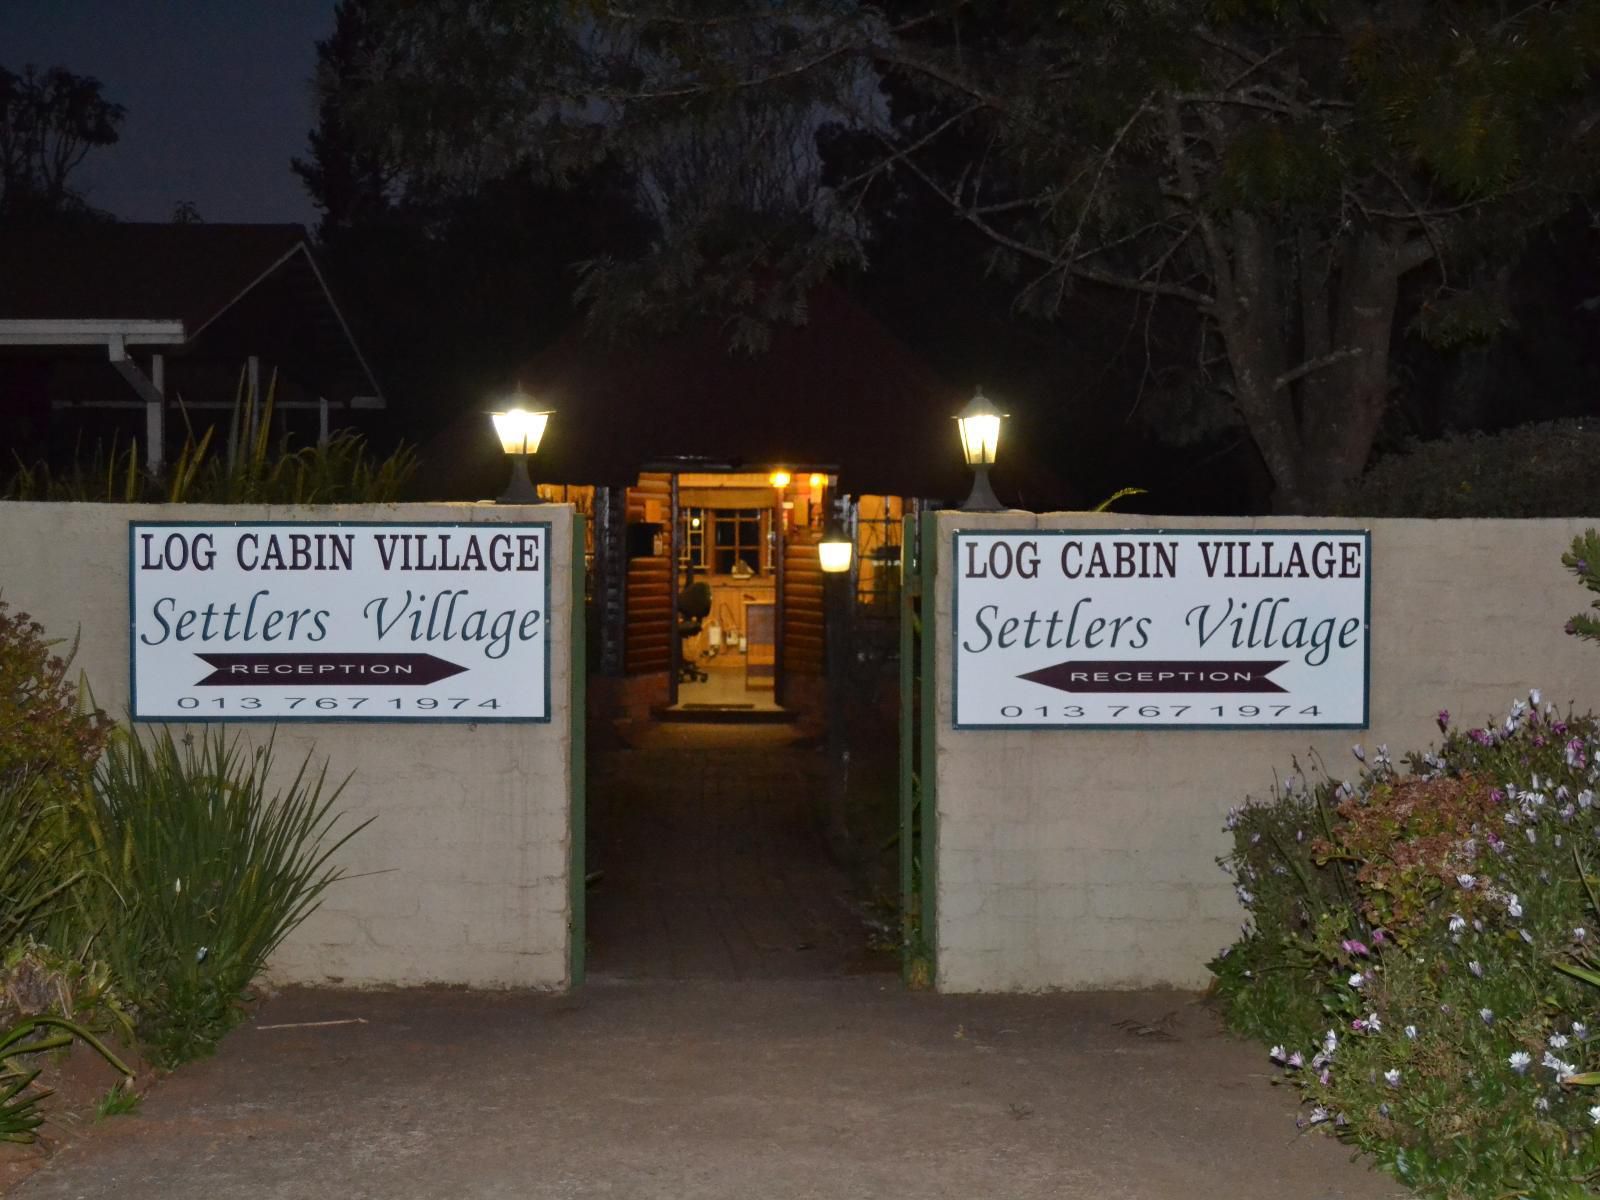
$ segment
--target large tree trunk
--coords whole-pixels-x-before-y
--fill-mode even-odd
[[[1352,237],[1343,252],[1337,281],[1329,279],[1331,331],[1329,355],[1345,355],[1300,380],[1298,400],[1303,460],[1301,502],[1327,512],[1343,501],[1368,461],[1387,404],[1390,345],[1399,293],[1400,263],[1396,244],[1371,231]]]
[[[1237,213],[1231,223],[1233,256],[1226,269],[1215,273],[1232,287],[1220,288],[1215,315],[1229,361],[1235,402],[1274,482],[1275,498],[1299,493],[1304,456],[1293,415],[1275,383],[1285,369],[1286,351],[1281,315],[1273,301],[1278,291],[1279,269],[1273,251],[1274,232],[1253,216]]]
[[[1292,253],[1276,259],[1268,248],[1277,240],[1256,222],[1234,223],[1235,294],[1219,304],[1217,315],[1232,368],[1237,404],[1274,481],[1273,511],[1312,515],[1335,511],[1365,467],[1383,417],[1388,393],[1389,355],[1401,275],[1426,257],[1372,229],[1350,235],[1330,250],[1303,236]],[[1291,272],[1293,282],[1280,289],[1278,272]],[[1268,311],[1276,295],[1290,312]]]

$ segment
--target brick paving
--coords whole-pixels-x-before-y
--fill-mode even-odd
[[[630,733],[631,747],[596,754],[590,772],[589,871],[601,873],[588,890],[589,970],[595,977],[733,980],[825,977],[896,968],[892,955],[872,952],[858,883],[830,857],[822,830],[823,758],[785,726],[662,724]]]

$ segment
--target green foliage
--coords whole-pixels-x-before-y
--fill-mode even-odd
[[[1092,507],[1089,511],[1096,512],[1110,512],[1116,504],[1122,500],[1136,496],[1148,494],[1148,489],[1135,486],[1127,486],[1119,489]]]
[[[46,639],[43,625],[0,599],[0,782],[28,786],[36,805],[58,805],[80,794],[88,783],[96,760],[103,749],[112,724],[102,711],[87,706],[68,674],[76,646],[63,655],[55,652],[58,643]]]
[[[1362,477],[1337,508],[1343,515],[1372,517],[1483,518],[1592,515],[1592,497],[1600,493],[1600,435],[1584,422],[1566,421],[1524,426],[1493,434],[1457,434],[1409,447],[1406,451],[1381,458]]]
[[[1502,296],[1480,290],[1442,292],[1421,304],[1410,325],[1411,330],[1436,349],[1447,350],[1490,341],[1514,325],[1513,317]]]
[[[837,0],[677,0],[648,8],[487,0],[470,6],[390,5],[367,10],[367,61],[321,98],[345,118],[339,128],[385,154],[405,188],[467,190],[510,160],[551,181],[598,162],[620,164],[658,219],[659,237],[629,261],[598,259],[583,284],[593,319],[605,325],[716,310],[736,346],[758,348],[767,325],[803,319],[804,284],[866,262],[912,212],[935,239],[958,224],[991,249],[996,275],[1015,285],[1017,310],[1048,319],[1067,315],[1080,288],[1120,288],[1143,328],[1149,378],[1187,372],[1198,384],[1169,390],[1218,412],[1190,425],[1244,427],[1257,444],[1281,510],[1327,512],[1367,464],[1390,397],[1392,336],[1408,326],[1443,347],[1484,339],[1504,328],[1504,312],[1465,285],[1497,278],[1524,255],[1528,236],[1585,203],[1600,173],[1592,116],[1600,87],[1600,2],[1430,4],[1296,0],[1104,0],[928,5]]]
[[[0,954],[25,934],[38,931],[64,901],[75,872],[65,834],[64,813],[85,793],[112,726],[105,714],[87,705],[69,676],[73,651],[60,655],[38,622],[0,600]]]
[[[53,1016],[35,1016],[23,1020],[0,1032],[0,1141],[29,1142],[44,1119],[39,1106],[47,1094],[33,1086],[40,1069],[24,1066],[18,1061],[29,1056],[63,1049],[77,1039],[86,1043],[128,1080],[133,1073],[114,1053],[89,1030],[73,1022]]]
[[[1600,960],[1587,945],[1574,953],[1572,961],[1555,963],[1556,970],[1593,988],[1600,988]],[[1591,911],[1600,928],[1600,901],[1595,894],[1592,874],[1587,870],[1581,855],[1575,848],[1574,853],[1581,876],[1589,896]],[[1570,1086],[1591,1087],[1600,1086],[1600,1072],[1591,1071],[1569,1076],[1566,1081]]]
[[[81,917],[136,1012],[137,1031],[157,1060],[170,1065],[204,1054],[240,1019],[246,990],[282,939],[317,907],[325,890],[343,874],[330,859],[364,824],[335,837],[333,805],[344,785],[328,786],[325,767],[313,772],[309,754],[288,782],[274,781],[272,744],[246,752],[221,729],[176,741],[167,729],[146,737],[130,732],[114,740],[98,770],[92,802],[82,810],[82,837],[92,865],[81,887]]]
[[[102,1120],[112,1117],[137,1113],[143,1097],[124,1082],[120,1081],[104,1094],[96,1104],[96,1118]]]
[[[1574,539],[1571,549],[1562,556],[1562,562],[1591,592],[1600,593],[1600,537],[1592,527]],[[1589,614],[1575,614],[1567,623],[1566,632],[1587,640],[1600,640],[1600,620]],[[1591,602],[1591,608],[1600,609],[1600,600]]]
[[[420,465],[414,451],[404,445],[379,462],[372,459],[363,435],[341,429],[319,445],[295,448],[287,434],[272,440],[275,380],[262,401],[246,388],[242,373],[223,451],[213,446],[213,428],[196,439],[192,432],[176,459],[156,477],[143,470],[136,441],[123,452],[113,446],[109,454],[97,449],[89,461],[55,474],[47,466],[20,464],[0,499],[237,504],[281,504],[390,503],[399,499]]]
[[[1593,716],[1562,715],[1535,693],[1501,721],[1461,731],[1441,712],[1442,746],[1408,758],[1409,773],[1401,774],[1381,747],[1358,780],[1287,788],[1232,815],[1235,851],[1224,861],[1252,918],[1242,937],[1214,966],[1229,1024],[1272,1044],[1270,1056],[1306,1103],[1302,1125],[1324,1125],[1422,1195],[1444,1197],[1583,1197],[1600,1177],[1600,1107],[1579,1087],[1600,1053],[1599,997],[1573,976],[1595,936],[1594,884],[1579,853],[1600,834],[1600,809],[1595,806],[1600,725]]]
[[[18,940],[0,960],[0,1027],[31,1016],[60,1016],[96,1030],[113,1030],[127,1045],[135,1042],[134,1026],[106,963],[62,952],[31,936]],[[68,928],[68,908],[54,924],[56,930]]]
[[[115,144],[126,111],[122,105],[107,101],[101,94],[101,82],[90,76],[79,76],[58,65],[42,70],[28,63],[18,75],[0,65],[0,219],[19,222],[71,216],[104,217],[90,208],[81,194],[71,186],[68,178],[92,149]]]
[[[0,779],[0,873],[0,948],[9,947],[30,931],[38,930],[66,900],[68,890],[76,880],[61,822],[61,812],[38,802],[35,795],[40,782],[36,777],[17,780]]]
[[[1235,851],[1221,862],[1253,917],[1238,943],[1227,948],[1211,965],[1227,1021],[1234,1030],[1258,1038],[1279,1037],[1288,1029],[1309,1032],[1322,1020],[1324,994],[1335,979],[1318,948],[1343,937],[1368,935],[1357,917],[1352,872],[1338,862],[1319,866],[1313,859],[1312,846],[1332,829],[1340,784],[1328,779],[1316,761],[1313,780],[1300,767],[1274,787],[1270,800],[1232,810],[1227,821],[1235,840]]]
[[[1271,212],[1314,206],[1322,202],[1331,189],[1336,189],[1347,168],[1339,141],[1318,130],[1266,124],[1247,128],[1227,146],[1215,198],[1220,209],[1238,208]]]

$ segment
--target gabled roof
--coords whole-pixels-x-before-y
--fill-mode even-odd
[[[0,230],[0,341],[14,346],[79,344],[129,330],[128,342],[223,354],[263,354],[315,378],[307,382],[338,399],[381,395],[376,378],[359,349],[314,256],[304,227],[292,225],[106,223]]]
[[[0,231],[0,319],[133,319],[182,321],[191,335],[210,322],[285,257],[306,243],[305,229],[295,224],[247,225],[89,223],[57,228]]]
[[[521,370],[518,381],[538,402],[556,410],[532,468],[537,482],[630,483],[644,467],[677,461],[681,470],[771,467],[836,470],[844,492],[960,498],[969,486],[952,417],[970,394],[947,383],[838,286],[825,283],[810,294],[806,324],[775,328],[768,350],[755,356],[729,350],[727,330],[715,321],[643,345],[609,345],[575,328]],[[484,412],[494,406],[487,396],[422,450],[428,466],[486,496],[498,493],[506,468]]]

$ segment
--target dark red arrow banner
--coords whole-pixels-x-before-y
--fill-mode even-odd
[[[318,653],[201,653],[196,656],[214,669],[212,674],[199,680],[196,686],[239,687],[287,685],[304,686],[424,686],[465,672],[467,668],[426,653]]]
[[[1070,693],[1282,693],[1286,690],[1266,677],[1282,665],[1286,661],[1212,661],[1085,660],[1064,662],[1024,674],[1018,677]]]

